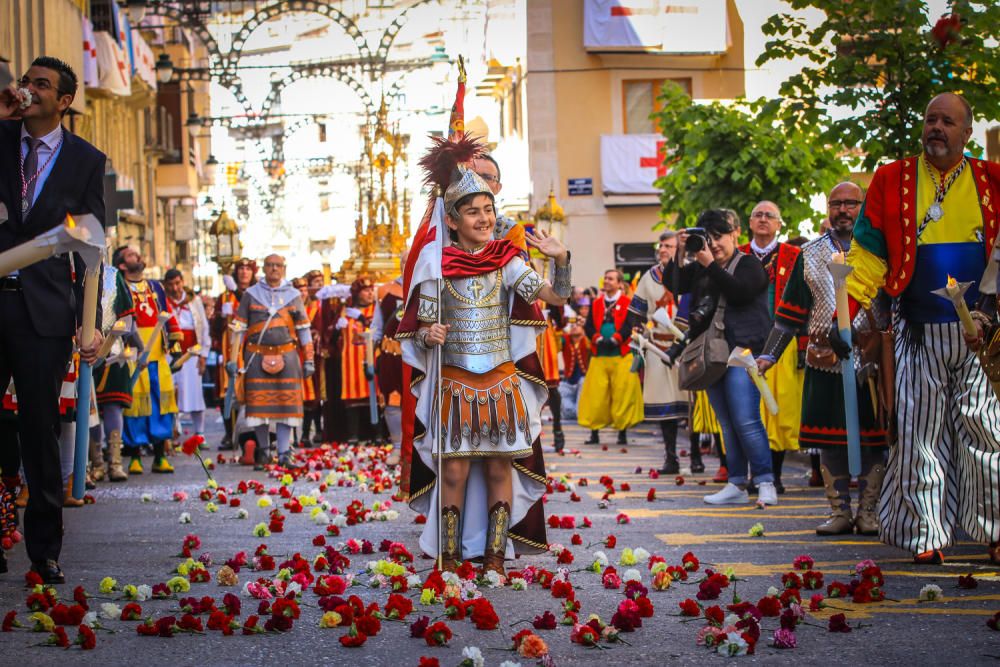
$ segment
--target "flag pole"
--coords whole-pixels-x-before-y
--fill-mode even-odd
[[[439,571],[443,570],[443,529],[441,517],[443,502],[442,482],[443,468],[443,430],[441,406],[442,378],[442,363],[443,345],[437,345],[435,349],[435,361],[436,383],[434,404],[437,408],[435,417],[435,433],[437,456],[437,484],[438,516],[437,520],[438,534],[437,566]],[[437,323],[442,324],[441,303],[442,279],[436,279],[437,296]]]

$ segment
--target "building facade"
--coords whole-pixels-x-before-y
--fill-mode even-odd
[[[527,57],[524,77],[527,89],[527,120],[533,209],[545,202],[551,188],[563,204],[568,222],[567,244],[573,254],[576,281],[581,285],[597,285],[604,270],[617,266],[628,274],[647,268],[653,261],[654,227],[660,219],[659,197],[652,183],[662,171],[662,131],[649,116],[658,109],[657,94],[666,81],[675,81],[697,99],[733,99],[745,94],[743,27],[734,0],[527,0]]]

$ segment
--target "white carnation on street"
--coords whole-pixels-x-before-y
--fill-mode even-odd
[[[192,519],[190,513],[184,512],[180,514],[178,521],[181,524],[188,524],[192,523]]]
[[[473,667],[484,667],[485,661],[481,651],[478,647],[471,646],[463,648],[462,657],[472,662]]]
[[[100,604],[101,613],[106,619],[117,620],[121,617],[121,608],[116,604],[109,602]]]
[[[934,601],[943,599],[943,593],[942,588],[934,584],[928,584],[921,588],[919,592],[918,599],[921,601]]]

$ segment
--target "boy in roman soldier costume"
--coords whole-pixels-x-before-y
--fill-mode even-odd
[[[443,567],[454,570],[464,559],[483,557],[483,569],[503,574],[503,561],[517,552],[546,549],[542,496],[545,490],[545,472],[539,438],[540,411],[549,395],[535,348],[536,337],[545,324],[534,302],[538,299],[561,306],[570,294],[569,254],[558,240],[543,234],[525,236],[530,244],[555,261],[554,287],[546,283],[520,258],[520,250],[508,240],[492,240],[496,219],[493,194],[487,183],[468,167],[481,148],[479,143],[463,138],[438,141],[422,162],[443,197],[436,200],[430,220],[419,229],[405,274],[407,305],[396,337],[402,340],[404,362],[412,368],[411,390],[416,397],[412,466],[409,484],[411,505],[429,517],[419,545],[428,554],[438,554],[439,521]],[[441,375],[438,379],[434,359],[436,347],[440,347]],[[435,448],[440,427],[441,462]],[[443,478],[436,480],[435,469],[440,462]]]

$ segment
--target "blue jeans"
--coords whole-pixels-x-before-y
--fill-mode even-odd
[[[756,483],[774,481],[768,437],[760,413],[760,394],[745,369],[730,367],[722,378],[707,390],[709,400],[721,426],[726,454],[726,462],[730,482],[738,486],[746,484],[748,465]]]

